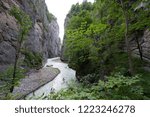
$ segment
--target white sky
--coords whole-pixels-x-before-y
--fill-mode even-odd
[[[66,16],[70,9],[72,5],[72,4],[81,3],[84,1],[82,0],[45,0],[47,5],[50,12],[51,13],[57,18],[57,21],[59,25],[60,35],[61,40],[63,39],[64,31],[64,21]],[[94,2],[94,0],[93,0],[89,0],[87,1]]]

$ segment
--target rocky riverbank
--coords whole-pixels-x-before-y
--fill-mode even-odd
[[[22,99],[27,95],[36,90],[47,83],[51,81],[60,73],[59,69],[51,67],[50,65],[49,67],[45,67],[39,70],[34,71],[32,72],[27,76],[25,77],[27,78],[22,79],[19,86],[14,88],[13,94],[14,94],[16,98],[14,99]]]

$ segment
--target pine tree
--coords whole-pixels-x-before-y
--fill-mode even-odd
[[[17,66],[19,58],[20,51],[22,46],[23,41],[25,40],[30,28],[31,28],[32,24],[30,17],[24,12],[19,8],[15,6],[11,9],[10,13],[13,17],[14,16],[18,23],[19,23],[20,27],[19,36],[17,41],[16,50],[15,61],[13,71],[12,83],[11,85],[10,92],[14,92],[13,91],[15,84],[16,78]]]

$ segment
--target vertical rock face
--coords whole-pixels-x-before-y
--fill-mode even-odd
[[[142,38],[144,42],[142,45],[143,57],[149,61],[150,61],[150,31],[148,30],[147,29],[144,33],[143,37]]]
[[[142,56],[144,60],[150,61],[150,29],[149,31],[148,29],[144,31],[142,35],[137,38],[139,40],[139,44],[141,48]],[[136,39],[133,43],[132,41],[132,50],[134,50],[133,53],[134,55],[139,56],[140,56],[139,50],[138,49]]]
[[[26,48],[30,51],[32,52],[36,52],[42,54],[43,58],[43,60],[45,60],[49,57],[55,57],[60,55],[60,47],[59,28],[56,19],[53,15],[48,12],[47,7],[45,3],[45,0],[0,0],[0,70],[2,70],[6,66],[13,63],[15,58],[16,48],[16,42],[19,32],[19,25],[17,24],[16,19],[9,14],[10,9],[14,6],[17,6],[29,15],[32,21],[32,28],[29,32],[27,39],[24,44],[24,48]]]
[[[58,57],[60,54],[60,50],[61,46],[60,42],[61,44],[60,39],[58,36],[59,34],[59,27],[56,21],[57,20],[53,20],[52,22],[51,20],[50,26],[50,30],[51,30],[50,34],[50,38],[53,38],[50,40],[49,41],[50,46],[47,48],[50,50],[48,54],[49,54],[49,57],[53,57],[57,55]]]

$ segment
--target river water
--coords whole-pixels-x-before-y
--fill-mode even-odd
[[[76,72],[72,69],[68,67],[68,64],[61,62],[60,58],[58,57],[55,58],[49,59],[48,58],[47,62],[44,67],[51,67],[51,66],[55,68],[57,68],[61,71],[60,72],[56,77],[55,79],[41,87],[37,90],[33,92],[28,95],[27,95],[25,99],[35,99],[42,96],[46,96],[50,94],[52,92],[57,92],[64,88],[68,88],[67,87],[70,82],[72,82],[76,80]]]

